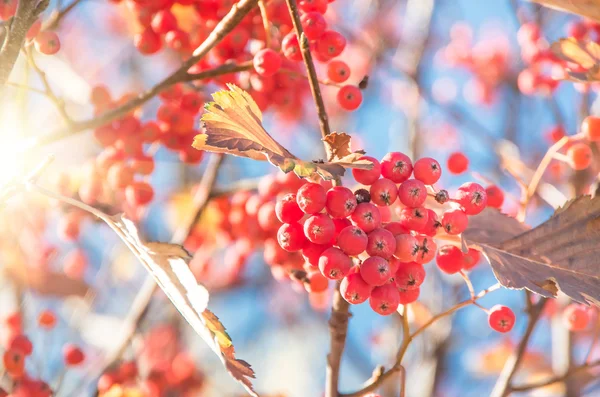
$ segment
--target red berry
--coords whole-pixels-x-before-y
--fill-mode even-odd
[[[315,244],[311,242],[307,242],[302,250],[302,254],[309,264],[314,267],[318,267],[319,258],[326,249],[331,247],[331,244]]]
[[[429,262],[435,258],[437,250],[437,245],[433,239],[427,236],[420,235],[415,237],[419,246],[419,251],[415,260],[415,262],[423,264]]]
[[[494,185],[490,185],[485,189],[487,197],[487,206],[500,209],[502,207],[504,200],[504,193],[498,186]]]
[[[467,215],[476,215],[483,211],[487,204],[487,195],[484,188],[479,184],[472,182],[467,182],[459,187],[456,197],[456,201],[461,205]]]
[[[572,331],[580,331],[584,330],[588,327],[590,320],[590,313],[589,308],[584,305],[580,304],[572,303],[564,309],[564,320],[568,329]]]
[[[600,117],[593,116],[589,116],[584,119],[581,128],[582,132],[586,137],[589,141],[596,141],[600,140]]]
[[[326,214],[321,213],[313,215],[306,220],[304,224],[304,232],[309,241],[318,244],[325,244],[329,243],[334,239],[335,231],[335,226],[331,218]]]
[[[139,33],[134,36],[134,44],[140,53],[147,55],[153,54],[159,51],[162,47],[162,43],[159,35],[150,28],[146,28],[145,30]]]
[[[373,203],[379,206],[388,206],[394,203],[398,196],[398,190],[394,182],[390,180],[385,178],[381,178],[376,181],[371,185],[370,190],[371,199]]]
[[[76,366],[80,364],[85,360],[85,356],[83,352],[80,348],[76,346],[71,344],[66,344],[63,349],[63,355],[65,362],[67,366]]]
[[[450,155],[447,161],[447,167],[450,173],[455,174],[460,174],[464,172],[468,169],[469,164],[469,160],[463,153],[459,152],[455,152]]]
[[[307,277],[308,281],[305,285],[307,292],[314,293],[318,293],[326,291],[328,288],[329,282],[327,278],[323,276],[320,272],[316,271],[307,273]]]
[[[409,157],[400,152],[390,152],[385,155],[381,161],[381,173],[383,177],[391,180],[395,183],[401,183],[407,180],[411,175],[413,171],[413,166]]]
[[[268,77],[273,75],[281,68],[282,60],[279,54],[273,50],[268,48],[260,51],[254,56],[253,61],[254,68],[257,73],[262,76]]]
[[[154,170],[155,164],[153,158],[148,156],[143,155],[139,155],[132,159],[131,166],[131,170],[135,173],[141,175],[151,175]]]
[[[417,239],[413,236],[409,234],[400,234],[395,236],[396,242],[396,249],[394,255],[397,258],[402,262],[406,263],[415,261],[419,250],[419,245]]]
[[[474,249],[470,248],[469,248],[467,253],[463,253],[463,270],[467,271],[471,270],[479,263],[480,259],[480,252]]]
[[[415,302],[418,298],[420,294],[420,288],[416,288],[412,289],[402,290],[404,289],[398,289],[399,295],[399,303],[403,305],[409,304]]]
[[[333,220],[335,227],[336,232],[335,233],[336,239],[342,230],[349,226],[353,226],[350,220],[346,218],[341,218],[343,219],[333,219]]]
[[[43,310],[38,316],[38,325],[43,328],[48,330],[54,328],[56,324],[57,320],[56,316],[53,311],[49,310]]]
[[[316,12],[323,14],[326,12],[328,5],[328,0],[300,0],[298,4],[300,9],[305,13]]]
[[[341,282],[340,287],[340,292],[342,296],[348,303],[353,304],[359,304],[365,302],[369,297],[371,293],[372,287],[367,283],[363,279],[360,273],[352,273],[352,272],[344,277]]]
[[[436,257],[436,262],[438,267],[444,272],[449,274],[453,274],[458,272],[463,269],[464,265],[464,256],[460,249],[454,246],[450,245],[443,245],[438,251]]]
[[[438,229],[442,224],[438,221],[438,217],[436,212],[430,209],[427,209],[428,216],[427,217],[427,222],[424,228],[419,232],[422,234],[432,237],[436,236]]]
[[[315,12],[309,12],[304,14],[301,18],[301,22],[304,32],[306,36],[309,40],[318,40],[325,31],[327,27],[327,23],[325,19],[321,13]]]
[[[302,211],[308,214],[315,214],[321,211],[325,206],[327,197],[325,189],[320,184],[314,183],[307,183],[298,190],[296,197],[297,203]]]
[[[575,170],[583,170],[589,167],[592,161],[592,152],[590,148],[587,144],[583,143],[575,143],[568,149],[567,154],[570,160],[571,167]]]
[[[373,162],[373,168],[369,170],[352,169],[352,174],[355,180],[359,183],[366,185],[371,185],[377,181],[380,178],[382,169],[379,161],[372,157],[368,156],[363,156],[358,160],[365,160]]]
[[[358,204],[354,212],[352,213],[351,218],[354,224],[361,228],[364,232],[368,233],[378,228],[381,224],[381,216],[378,208],[374,205],[370,203],[362,203]]]
[[[378,256],[383,258],[388,259],[392,257],[396,249],[396,242],[395,238],[393,234],[387,230],[383,228],[378,228],[369,233],[368,238],[368,242],[366,250],[370,256]]]
[[[304,215],[297,202],[295,194],[289,193],[282,197],[277,201],[275,209],[277,217],[282,223],[291,223],[298,222]]]
[[[190,37],[188,33],[179,29],[175,29],[168,32],[165,36],[165,44],[170,48],[177,51],[188,51],[190,48]]]
[[[442,226],[447,233],[451,235],[457,235],[463,232],[467,228],[468,224],[468,218],[464,211],[460,209],[452,209],[445,212],[442,217]]]
[[[292,223],[290,224],[283,224],[279,229],[277,235],[277,239],[281,248],[289,252],[299,251],[304,248],[307,241],[304,232],[302,225],[298,223]]]
[[[334,247],[331,247],[324,251],[319,260],[319,268],[321,272],[326,278],[334,280],[341,280],[349,271],[352,266],[352,262],[351,258],[339,249]]]
[[[415,179],[409,179],[402,183],[401,184],[398,189],[398,197],[401,202],[406,206],[412,208],[421,207],[425,201],[427,197],[427,191],[426,187],[423,182]]]
[[[351,85],[346,85],[341,87],[337,95],[337,100],[340,106],[344,109],[350,111],[356,110],[362,102],[362,94],[359,88],[355,86]]]
[[[326,195],[326,207],[327,211],[331,216],[333,218],[345,218],[351,215],[354,211],[357,205],[357,201],[352,191],[346,187],[336,186],[329,190]]]
[[[177,20],[173,13],[169,10],[161,10],[156,13],[152,19],[151,26],[154,32],[158,34],[164,34],[177,28]]]
[[[32,354],[33,350],[33,346],[31,342],[27,336],[20,334],[16,334],[18,335],[13,335],[10,339],[7,344],[7,350],[17,351],[21,352],[24,356],[28,356]]]
[[[395,236],[401,234],[408,234],[410,231],[403,226],[400,222],[390,222],[386,224],[385,223],[384,228],[389,231]]]
[[[367,247],[368,242],[368,238],[364,231],[360,228],[355,226],[348,226],[342,230],[339,234],[337,238],[337,246],[348,255],[355,256],[365,251]]]
[[[324,32],[316,43],[316,50],[318,54],[322,57],[326,59],[330,59],[340,55],[343,51],[346,45],[346,41],[345,37],[336,31],[329,30]]]
[[[56,53],[60,50],[61,44],[58,36],[55,32],[51,31],[42,31],[37,34],[34,40],[34,44],[37,51],[43,54],[52,55]]]
[[[388,261],[381,257],[377,256],[372,256],[363,261],[360,267],[360,273],[363,279],[367,283],[372,286],[380,286],[388,282],[393,275],[390,270],[390,267]]]
[[[299,43],[297,36],[293,30],[285,36],[282,41],[282,52],[286,58],[292,61],[302,61],[303,59]]]
[[[12,378],[17,379],[21,378],[25,372],[25,358],[24,354],[20,351],[16,350],[6,350],[3,355],[3,366],[6,371]]]
[[[398,290],[393,284],[388,284],[372,289],[369,304],[374,311],[381,315],[389,315],[396,311],[400,303],[400,298]]]
[[[423,282],[426,274],[425,270],[422,264],[414,262],[407,263],[401,263],[396,272],[394,276],[394,280],[398,288],[405,290],[414,289],[418,289]]]
[[[488,319],[489,324],[491,328],[498,332],[504,333],[510,331],[513,327],[516,319],[515,315],[511,309],[505,306],[501,305],[495,305],[489,310]]]
[[[328,79],[336,83],[342,83],[346,81],[350,76],[350,69],[346,63],[342,61],[338,60],[333,60],[328,63],[328,67],[327,72]]]
[[[153,200],[154,196],[154,192],[153,187],[149,184],[145,182],[134,182],[126,187],[125,192],[125,196],[127,201],[130,205],[135,207],[139,206],[143,206],[149,203]]]
[[[419,232],[424,231],[428,224],[428,210],[422,207],[417,208],[402,208],[399,212],[399,223],[406,229],[415,231]]]
[[[431,158],[421,158],[414,163],[413,170],[415,179],[419,180],[427,185],[432,185],[440,179],[442,171],[439,163],[435,159]]]

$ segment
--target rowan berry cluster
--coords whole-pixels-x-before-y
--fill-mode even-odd
[[[3,368],[15,384],[10,394],[0,388],[0,396],[25,397],[49,397],[55,394],[48,384],[42,380],[32,377],[26,368],[26,360],[32,355],[34,348],[33,344],[27,336],[23,334],[22,319],[20,313],[14,313],[4,319],[4,328],[7,332],[6,337],[3,343],[4,351],[2,359]],[[81,365],[85,360],[85,354],[79,347],[73,344],[65,344],[62,350],[63,361],[66,368],[72,368]],[[52,332],[57,323],[57,319],[54,313],[49,310],[44,310],[38,315],[37,324],[41,332]]]
[[[479,260],[479,254],[471,249],[466,255],[454,246],[444,246],[438,251],[434,238],[441,231],[449,235],[458,235],[466,229],[469,215],[477,215],[487,206],[487,194],[484,188],[475,183],[466,183],[459,188],[454,198],[450,199],[446,191],[435,191],[433,185],[439,180],[442,170],[440,164],[432,158],[421,158],[413,164],[409,157],[399,152],[387,153],[381,161],[365,156],[374,165],[371,170],[352,170],[353,177],[358,183],[370,187],[352,191],[346,187],[336,186],[328,190],[319,183],[305,183],[294,193],[289,193],[279,198],[274,212],[283,224],[277,234],[279,245],[288,252],[301,252],[306,261],[305,267],[308,272],[319,270],[322,276],[331,280],[341,280],[340,291],[349,303],[358,304],[369,300],[372,309],[382,315],[392,314],[400,304],[415,302],[426,273],[424,265],[437,257],[438,267],[447,274],[472,269]],[[437,212],[427,206],[428,196],[432,202],[442,204],[451,203],[452,207],[443,211],[439,217]]]

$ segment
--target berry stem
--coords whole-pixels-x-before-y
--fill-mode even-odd
[[[511,383],[518,370],[520,364],[527,349],[527,346],[537,323],[541,316],[544,307],[547,301],[544,297],[536,304],[531,306],[531,310],[528,310],[529,321],[526,329],[515,351],[506,362],[502,371],[489,397],[506,397],[511,393],[512,389]],[[526,293],[526,298],[529,302],[530,297],[530,293]]]
[[[81,0],[73,0],[70,4],[59,10],[54,11],[50,16],[50,18],[42,25],[42,30],[53,30],[57,28],[62,20],[80,3],[83,1]]]
[[[301,52],[308,75],[309,83],[315,104],[317,109],[322,137],[324,138],[331,133],[327,114],[322,96],[316,71],[313,61],[308,39],[304,34],[299,12],[297,7],[296,0],[286,0],[286,1],[295,30],[299,40]],[[327,153],[328,159],[331,160],[331,153]]]
[[[476,296],[475,294],[473,285],[469,277],[465,272],[461,270],[459,273],[465,282],[465,284],[466,284],[470,294],[472,300],[474,300]],[[474,302],[476,305],[475,301]]]
[[[264,0],[259,0],[258,5],[261,15],[263,25],[265,34],[265,44],[266,48],[271,48],[270,20],[269,19],[266,5]]]

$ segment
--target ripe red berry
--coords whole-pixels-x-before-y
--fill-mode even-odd
[[[348,65],[344,62],[339,60],[333,60],[328,63],[327,70],[327,75],[329,80],[336,83],[342,83],[346,81],[350,76],[350,69]]]
[[[316,12],[323,14],[326,12],[328,5],[328,0],[300,0],[298,4],[299,8],[305,13]]]
[[[17,351],[21,352],[24,356],[28,356],[32,354],[33,350],[33,346],[31,342],[28,337],[22,334],[12,335],[7,344],[7,350]]]
[[[25,372],[25,358],[24,354],[20,351],[16,350],[6,350],[3,355],[3,366],[6,371],[12,378],[17,379],[21,378]]]
[[[400,298],[398,290],[393,283],[374,288],[371,292],[369,303],[372,309],[380,315],[390,315],[396,311],[400,303]]]
[[[319,55],[325,59],[330,59],[336,57],[342,53],[346,45],[346,40],[344,36],[337,32],[332,30],[328,30],[324,32],[316,43],[316,50]]]
[[[418,298],[420,294],[420,288],[415,288],[413,289],[408,289],[404,290],[402,289],[398,289],[399,295],[399,303],[403,305],[406,305],[415,302]]]
[[[57,320],[56,316],[53,311],[49,310],[43,310],[38,316],[38,325],[43,328],[48,330],[54,328],[56,324]]]
[[[405,228],[400,222],[390,222],[386,224],[385,223],[384,228],[389,231],[395,236],[401,234],[407,234],[410,232],[409,229]]]
[[[323,292],[328,289],[329,282],[327,278],[322,275],[319,271],[313,271],[307,273],[307,277],[308,283],[305,283],[305,287],[308,293],[318,293]]]
[[[421,234],[433,237],[437,235],[438,228],[442,225],[438,220],[438,217],[436,212],[430,209],[427,209],[427,222],[424,228],[420,232]]]
[[[422,264],[428,263],[435,258],[437,250],[437,245],[434,240],[430,237],[422,235],[415,236],[415,237],[419,246],[419,250],[415,259],[415,262]]]
[[[169,10],[159,10],[154,16],[151,23],[151,26],[154,32],[158,34],[164,34],[177,28],[177,20],[174,14]]]
[[[327,27],[327,23],[325,19],[321,13],[315,12],[308,12],[303,14],[301,18],[301,22],[304,32],[306,36],[309,40],[318,40],[325,31]]]
[[[431,158],[421,158],[414,163],[413,170],[415,178],[420,181],[427,185],[432,185],[440,179],[442,171],[439,163],[435,159]]]
[[[340,292],[342,296],[348,303],[353,304],[359,304],[365,302],[369,298],[371,291],[373,287],[364,281],[360,273],[353,273],[351,272],[343,278],[340,285]]]
[[[134,44],[140,53],[147,55],[153,54],[159,51],[162,47],[162,43],[159,35],[150,28],[147,28],[140,33],[139,33],[134,36]]]
[[[281,248],[289,252],[294,252],[303,249],[307,241],[304,232],[302,225],[298,223],[292,223],[290,224],[283,224],[279,229],[277,235],[277,239]]]
[[[367,253],[372,256],[378,256],[387,259],[391,258],[395,252],[396,248],[396,242],[395,238],[393,234],[387,230],[383,228],[379,228],[374,230],[368,234],[368,243],[366,249]]]
[[[464,172],[468,169],[469,164],[469,160],[463,153],[459,152],[455,152],[450,155],[447,161],[447,167],[450,173],[455,174],[460,174]]]
[[[291,61],[303,61],[302,53],[300,47],[298,38],[295,32],[293,31],[285,36],[282,41],[282,51],[285,57]]]
[[[351,215],[351,219],[353,223],[367,233],[371,232],[377,228],[381,225],[381,216],[379,211],[377,207],[370,203],[362,203],[358,204],[355,210]]]
[[[426,273],[423,265],[415,262],[410,262],[408,263],[401,263],[395,273],[394,278],[397,287],[404,290],[414,289],[418,289],[423,282],[425,278]]]
[[[332,218],[345,218],[353,213],[357,205],[357,201],[352,191],[345,187],[337,186],[330,189],[329,190],[326,195],[326,209]]]
[[[487,204],[487,195],[485,189],[479,184],[472,182],[467,182],[459,187],[456,196],[456,201],[460,204],[467,215],[476,215],[483,211]]]
[[[516,319],[515,315],[511,309],[505,306],[501,305],[495,305],[489,310],[488,319],[489,324],[491,328],[498,332],[504,333],[510,331],[513,327]]]
[[[460,249],[454,246],[450,245],[443,245],[438,251],[436,257],[436,263],[439,268],[444,272],[449,274],[453,274],[459,272],[464,266],[464,256]]]
[[[351,85],[346,85],[341,87],[337,94],[337,100],[340,106],[344,109],[350,111],[356,110],[362,102],[362,94],[359,88],[355,86]]]
[[[584,119],[581,128],[582,132],[589,141],[596,141],[600,140],[600,117],[593,116],[589,116]]]
[[[504,200],[504,193],[498,186],[494,185],[490,185],[485,189],[487,197],[487,206],[500,209],[502,207]]]
[[[421,207],[425,201],[427,197],[427,191],[426,187],[423,182],[415,179],[409,179],[402,183],[401,184],[398,189],[398,197],[401,202],[406,206],[412,208]]]
[[[339,234],[337,238],[337,246],[348,255],[355,256],[365,251],[367,247],[368,242],[368,238],[365,232],[360,228],[356,226],[348,226],[342,230]]]
[[[367,160],[373,162],[373,168],[369,170],[352,169],[352,174],[355,180],[359,183],[366,185],[371,185],[375,182],[380,178],[382,169],[379,161],[372,157],[368,156],[363,156],[358,160]]]
[[[361,263],[360,269],[360,273],[363,279],[367,283],[372,286],[380,286],[388,282],[393,275],[390,270],[390,267],[388,261],[381,257],[377,256],[371,256]]]
[[[443,214],[441,223],[443,227],[447,234],[453,235],[457,235],[463,232],[467,228],[468,224],[468,218],[464,211],[460,209],[452,209],[447,211]]]
[[[281,68],[282,60],[279,54],[273,50],[268,48],[260,51],[254,56],[253,61],[254,68],[257,73],[262,76],[268,77],[273,75]]]
[[[392,180],[396,184],[406,181],[411,175],[413,171],[413,166],[409,157],[400,152],[390,152],[385,155],[381,161],[381,175],[385,178]]]
[[[589,167],[592,161],[592,152],[590,148],[587,144],[583,143],[575,143],[568,149],[567,154],[570,160],[569,163],[574,170],[583,170]]]
[[[397,258],[402,262],[406,263],[415,261],[417,255],[419,251],[419,245],[417,239],[413,236],[409,234],[400,234],[395,236],[396,242],[396,249],[394,255]]]
[[[304,223],[304,232],[309,241],[318,244],[325,244],[329,243],[334,239],[335,231],[335,226],[331,218],[326,214],[321,213],[310,216]]]
[[[319,268],[321,272],[326,278],[334,280],[340,280],[349,272],[352,266],[352,262],[351,258],[339,249],[335,247],[331,247],[323,252],[319,260]]]
[[[325,206],[327,197],[324,187],[316,183],[307,183],[299,189],[296,195],[296,199],[299,206],[302,211],[308,214],[315,214],[321,211]]]
[[[134,207],[146,205],[152,201],[154,197],[154,192],[153,187],[149,184],[145,182],[136,181],[127,186],[125,190],[125,196],[128,203]]]
[[[563,316],[566,325],[569,330],[574,331],[579,331],[584,330],[588,327],[590,320],[590,313],[589,308],[583,305],[575,303],[572,303],[564,309]]]
[[[85,360],[85,356],[82,350],[78,347],[72,344],[66,344],[63,349],[63,357],[65,362],[67,366],[76,366],[80,364]]]
[[[479,262],[481,257],[480,252],[472,248],[469,248],[467,253],[463,253],[463,270],[468,271],[472,270]]]
[[[402,226],[407,229],[415,231],[420,232],[424,231],[427,226],[428,222],[428,210],[422,207],[417,208],[402,208],[399,212],[399,221]]]
[[[47,30],[48,31],[42,31],[37,34],[34,40],[34,44],[37,51],[43,54],[52,55],[56,53],[60,50],[61,44],[58,36],[55,32]]]
[[[398,194],[398,190],[395,184],[390,180],[385,178],[381,178],[376,181],[371,185],[370,189],[370,193],[371,199],[373,203],[379,206],[388,206],[392,204],[396,201]]]
[[[182,52],[190,50],[190,37],[188,33],[179,29],[175,29],[168,32],[165,36],[165,44],[170,48],[176,51],[180,51]]]
[[[278,200],[277,201],[275,209],[277,217],[282,223],[291,223],[298,222],[304,216],[304,212],[300,208],[298,204],[297,205],[296,194],[290,193],[285,195]]]
[[[335,234],[336,238],[337,238],[342,230],[349,226],[353,226],[350,220],[346,218],[342,218],[340,219],[333,219],[333,220],[335,227]]]
[[[315,244],[311,242],[307,242],[302,250],[302,255],[312,267],[318,267],[319,258],[326,249],[332,246],[329,244]]]

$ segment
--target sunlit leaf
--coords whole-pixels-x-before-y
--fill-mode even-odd
[[[593,20],[600,22],[600,3],[596,0],[530,0],[548,7],[580,15]]]
[[[545,297],[555,297],[559,290],[578,302],[600,304],[600,275],[597,259],[600,252],[600,199],[583,196],[570,201],[556,211],[551,218],[537,227],[530,230],[515,219],[502,214],[497,210],[488,208],[480,214],[469,219],[469,227],[463,234],[464,241],[470,246],[481,249],[489,260],[496,277],[504,287],[518,289],[526,288]]]
[[[600,81],[600,45],[594,42],[590,41],[585,42],[577,40],[572,37],[561,39],[556,42],[552,43],[551,48],[554,54],[562,60],[578,66],[581,70],[573,70],[567,67],[566,69],[567,73],[572,80],[585,82]]]
[[[299,159],[273,139],[264,128],[262,124],[262,113],[250,95],[246,92],[234,85],[228,84],[229,90],[222,90],[213,94],[213,101],[207,104],[201,120],[206,133],[195,136],[193,145],[196,149],[229,154],[259,160],[267,160],[287,173],[293,171],[299,176],[305,178],[317,174],[327,180],[333,179],[343,176],[346,168],[353,168],[370,169],[373,165],[368,161],[358,159],[363,152],[351,153],[345,153],[345,146],[341,143],[337,144],[336,150],[345,155],[337,156],[329,162],[314,161],[310,162]],[[345,134],[339,134],[330,139],[346,139]],[[347,140],[349,149],[349,136]]]

